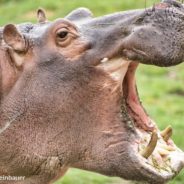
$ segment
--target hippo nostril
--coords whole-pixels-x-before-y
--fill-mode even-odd
[[[135,24],[141,25],[139,24],[141,23],[144,21],[144,17],[142,16],[140,17],[135,20]]]

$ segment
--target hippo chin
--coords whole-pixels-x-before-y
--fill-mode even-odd
[[[137,10],[117,13],[97,18],[93,18],[92,14],[88,9],[82,8],[75,10],[63,19],[58,19],[52,22],[47,21],[43,10],[38,10],[38,24],[26,23],[17,25],[9,24],[1,29],[0,63],[1,75],[0,133],[0,175],[25,176],[25,180],[13,182],[17,184],[47,184],[61,177],[69,167],[73,167],[96,172],[109,176],[116,176],[131,180],[142,181],[154,184],[162,184],[176,176],[184,166],[184,153],[171,141],[172,129],[169,125],[164,131],[160,131],[141,105],[136,88],[135,72],[140,63],[162,66],[171,66],[182,62],[184,55],[183,40],[184,10],[183,5],[174,1],[164,1],[147,10]]]

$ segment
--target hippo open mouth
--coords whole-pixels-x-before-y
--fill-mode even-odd
[[[174,177],[184,166],[184,154],[174,143],[171,139],[172,131],[172,127],[168,126],[165,130],[161,131],[158,128],[156,124],[149,116],[140,101],[136,85],[135,73],[139,63],[153,64],[161,66],[170,66],[181,62],[183,55],[182,49],[177,50],[178,46],[176,42],[178,34],[174,34],[176,38],[168,43],[168,47],[166,50],[167,44],[164,43],[164,39],[168,39],[169,35],[163,36],[162,31],[165,32],[164,24],[170,27],[175,26],[176,22],[180,22],[180,19],[183,15],[183,6],[179,3],[171,1],[164,1],[166,2],[155,5],[153,9],[149,10],[137,19],[133,17],[132,23],[135,25],[130,28],[125,29],[125,37],[121,46],[121,52],[116,52],[114,48],[112,48],[114,54],[108,53],[100,62],[98,66],[99,69],[104,71],[114,80],[116,84],[114,88],[114,92],[119,87],[121,91],[121,112],[120,117],[122,118],[122,122],[126,124],[126,131],[130,131],[129,134],[135,136],[132,140],[132,150],[128,153],[135,159],[136,157],[137,167],[135,170],[138,169],[142,170],[140,177],[136,175],[136,180],[143,180],[141,174],[147,175],[149,183],[163,183]],[[166,17],[170,14],[172,14],[172,20],[170,23]],[[173,16],[175,12],[180,18]],[[151,23],[147,21],[151,19]],[[164,47],[163,51],[160,47]],[[133,162],[134,168],[136,164]],[[179,26],[177,31],[180,31]],[[109,85],[105,83],[104,86]]]
[[[154,63],[161,66],[165,66],[172,65],[169,60],[173,60],[172,57],[168,58],[163,56],[160,51],[153,51],[154,45],[156,41],[158,45],[159,40],[155,40],[150,43],[149,49],[145,48],[145,46],[142,47],[139,41],[142,39],[142,41],[147,38],[154,37],[157,33],[163,35],[158,30],[154,30],[154,16],[152,17],[153,19],[152,25],[146,29],[150,29],[152,33],[146,34],[145,35],[144,24],[141,28],[140,23],[146,21],[143,15],[138,21],[140,27],[133,30],[125,39],[125,49],[123,49],[121,57],[113,58],[106,58],[102,59],[99,67],[106,71],[121,87],[121,92],[122,98],[121,109],[123,120],[127,119],[126,120],[127,124],[127,129],[132,129],[137,136],[135,139],[133,139],[131,154],[135,157],[139,158],[139,166],[141,171],[141,167],[140,165],[150,171],[150,175],[152,175],[153,181],[150,180],[150,183],[162,183],[172,178],[183,168],[184,164],[184,157],[183,153],[173,142],[170,138],[172,134],[172,129],[169,125],[164,131],[160,131],[153,120],[149,116],[143,107],[140,101],[137,90],[136,86],[135,73],[139,62],[150,64]],[[165,3],[161,3],[153,7],[154,11],[158,11],[156,14],[166,8],[169,15],[169,11],[170,4]],[[153,53],[157,53],[161,56],[155,56],[155,59],[153,59]],[[184,11],[180,5],[180,11]],[[174,59],[179,60],[176,55]],[[163,20],[165,16],[163,14],[162,16]],[[158,62],[161,58],[162,62]],[[176,46],[175,43],[171,45]],[[149,9],[147,13],[149,15]],[[168,45],[168,51],[170,48]],[[177,56],[180,56],[179,52]]]
[[[122,102],[121,105],[121,114],[123,121],[126,119],[127,129],[131,130],[135,133],[136,137],[132,144],[132,149],[130,153],[138,158],[140,162],[139,168],[141,164],[145,169],[145,167],[154,175],[151,177],[155,178],[155,182],[151,181],[149,183],[161,183],[170,179],[174,177],[178,171],[182,169],[184,164],[184,157],[183,153],[173,142],[170,138],[172,134],[172,129],[169,125],[164,131],[160,131],[153,120],[148,115],[140,102],[136,86],[135,73],[138,66],[138,61],[133,61],[127,58],[119,57],[120,58],[107,59],[109,58],[104,58],[99,66],[99,67],[107,72],[121,87]]]

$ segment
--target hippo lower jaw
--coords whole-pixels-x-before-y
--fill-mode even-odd
[[[124,120],[128,111],[128,118],[125,126],[127,130],[127,132],[131,132],[135,135],[129,148],[127,157],[130,159],[129,166],[133,168],[132,172],[139,173],[140,175],[140,181],[143,178],[150,183],[164,183],[169,180],[176,176],[184,166],[184,154],[173,142],[170,138],[172,134],[172,129],[170,126],[161,132],[158,128],[154,122],[148,115],[143,108],[139,99],[136,87],[135,76],[135,72],[139,63],[137,63],[125,58],[118,57],[112,59],[104,58],[98,68],[105,70],[111,77],[111,78],[117,82],[117,86],[121,86],[122,93],[121,114]],[[139,176],[135,176],[137,181],[137,178],[139,181]]]

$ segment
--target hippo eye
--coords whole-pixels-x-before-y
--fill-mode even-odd
[[[63,27],[59,29],[56,31],[56,42],[58,46],[65,47],[71,43],[73,39],[74,39],[78,36],[77,35],[76,31],[71,28]]]
[[[57,35],[59,38],[64,39],[68,34],[68,32],[66,31],[62,31],[58,33],[57,34]]]
[[[61,29],[57,31],[57,37],[62,40],[65,40],[67,37],[69,33],[67,29],[65,28],[61,28]]]

